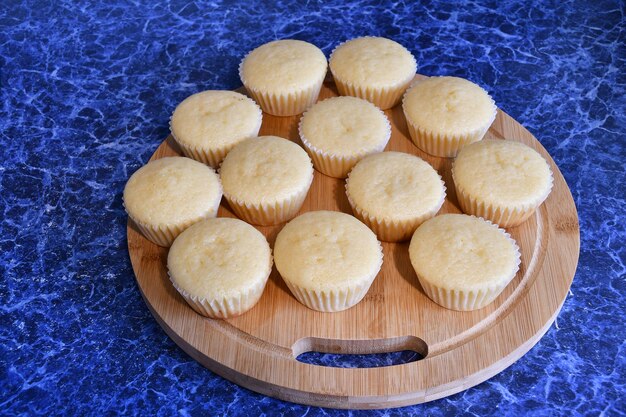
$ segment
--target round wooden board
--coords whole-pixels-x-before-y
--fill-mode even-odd
[[[394,407],[430,401],[464,390],[493,376],[517,360],[539,340],[555,319],[566,297],[576,269],[579,252],[579,226],[576,208],[566,182],[549,154],[529,132],[500,110],[486,137],[520,141],[536,149],[549,163],[554,175],[554,187],[548,199],[525,224],[508,230],[521,248],[522,261],[519,273],[494,303],[478,311],[460,312],[445,309],[428,299],[421,288],[408,258],[408,242],[399,244],[383,243],[384,264],[367,295],[357,306],[339,313],[322,313],[311,310],[296,301],[274,268],[260,302],[247,313],[229,320],[209,320],[194,312],[177,293],[168,280],[166,268],[167,249],[156,246],[143,237],[129,220],[127,237],[130,257],[140,290],[151,312],[170,337],[186,352],[212,371],[244,387],[283,400],[318,406],[361,409]],[[386,367],[353,369],[318,366],[299,362],[295,357],[307,351],[346,353],[376,353],[412,349],[426,356],[420,361]],[[430,156],[419,150],[409,139],[401,106],[385,111],[392,125],[392,137],[386,149],[415,154],[429,162],[442,176],[447,186],[447,199],[440,213],[459,212],[450,171],[452,160]],[[316,171],[314,181],[301,212],[324,209],[351,212],[344,190],[344,181],[326,176]],[[280,118],[264,114],[260,135],[278,135],[299,143],[297,128],[299,116]],[[152,156],[151,160],[181,153],[169,136]],[[273,247],[276,235],[284,225],[259,227]],[[327,81],[320,92],[320,99],[338,95],[334,85]],[[224,200],[218,212],[218,216],[235,217]]]

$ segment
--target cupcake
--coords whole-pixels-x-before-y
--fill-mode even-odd
[[[436,214],[442,206],[446,195],[443,180],[428,163],[416,156],[398,152],[384,152],[368,156],[359,162],[352,170],[346,182],[346,193],[354,214],[373,230],[381,241],[395,242],[409,239],[419,225]]]
[[[322,51],[311,43],[295,40],[278,40],[263,45],[250,52],[242,61],[239,68],[240,79],[250,94],[260,105],[265,112],[278,116],[289,116],[301,113],[316,102],[319,92],[327,71],[327,61]]]
[[[261,296],[272,268],[272,260],[270,247],[264,236],[253,227],[238,219],[226,218],[213,218],[196,223],[178,236],[170,248],[167,259],[167,266],[172,284],[192,308],[200,314],[212,318],[229,318],[242,314],[254,306]]]
[[[313,179],[313,167],[310,159],[304,150],[296,144],[286,139],[273,136],[264,136],[244,141],[231,150],[222,163],[220,170],[225,196],[234,212],[242,219],[252,224],[263,225],[277,224],[293,218],[301,207],[307,194]]]
[[[541,155],[533,149],[521,143],[508,140],[484,140],[465,147],[460,151],[453,165],[452,174],[458,200],[463,212],[484,218],[503,227],[516,226],[527,220],[549,195],[552,187],[553,179],[549,165]]]
[[[388,120],[384,113],[368,101],[353,97],[334,97],[317,103],[304,114],[299,125],[299,133],[304,147],[312,158],[315,168],[326,175],[339,178],[345,178],[352,167],[366,155],[383,151],[391,136],[391,128]]]
[[[170,125],[171,134],[186,156],[217,168],[230,149],[243,140],[257,136],[262,122],[262,111],[253,100],[237,92],[210,90],[191,95],[178,105],[171,118]]]
[[[330,211],[315,211],[305,213],[288,223],[277,236],[274,248],[276,267],[285,282],[296,299],[309,308],[325,312],[334,312],[344,310],[357,304],[365,295],[381,267],[383,258],[382,249],[374,234],[362,223],[355,218],[345,213]]]
[[[410,259],[422,287],[428,297],[445,308],[463,311],[479,309],[489,304],[498,296],[514,277],[519,269],[520,253],[515,241],[503,230],[491,223],[480,218],[459,214],[445,214],[431,219],[423,223],[414,233],[409,248]]]
[[[150,162],[135,172],[128,181],[124,189],[123,198],[125,209],[143,235],[155,244],[166,247],[170,246],[175,238],[185,229],[198,221],[216,216],[222,193],[222,189],[219,178],[213,169],[199,162],[183,157],[167,157]]]
[[[454,157],[461,148],[467,144],[481,140],[495,119],[497,111],[495,104],[487,92],[477,85],[465,79],[454,77],[432,77],[415,83],[406,93],[403,100],[403,108],[409,132],[413,141],[420,149],[429,154],[442,157]]]
[[[396,105],[415,76],[417,67],[415,59],[409,51],[401,45],[389,39],[377,37],[362,37],[348,41],[337,46],[330,56],[329,65],[338,90],[341,95],[353,96],[365,99],[373,103],[381,109],[387,109]]]

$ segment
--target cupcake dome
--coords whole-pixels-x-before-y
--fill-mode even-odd
[[[272,260],[270,247],[264,236],[253,227],[238,219],[224,218],[215,218],[198,222],[179,235],[170,248],[167,261],[170,278],[174,286],[192,308],[202,315],[213,318],[227,318],[239,315],[253,307],[261,296],[272,268]]]
[[[346,182],[346,194],[355,215],[372,229],[380,240],[392,242],[409,239],[419,225],[436,214],[443,204],[446,195],[444,183],[439,175],[427,162],[416,156],[399,152],[383,152],[368,156],[359,162],[352,170]]]
[[[178,105],[173,114],[170,123],[171,134],[186,156],[207,164],[215,168],[219,165],[230,149],[243,140],[257,136],[262,122],[262,112],[258,105],[251,99],[237,92],[229,91],[210,90],[191,95]]]
[[[316,102],[319,92],[327,71],[327,61],[322,51],[311,43],[295,40],[278,40],[260,46],[249,53],[240,64],[239,73],[242,82],[250,94],[260,105],[265,112],[278,116],[289,116],[301,113]]]
[[[454,162],[452,172],[457,196],[463,212],[485,218],[504,227],[512,227],[520,224],[530,217],[549,195],[553,181],[552,174],[548,164],[538,152],[522,143],[509,140],[484,140],[462,148]]]
[[[125,209],[144,236],[156,244],[162,246],[170,246],[175,238],[185,229],[194,223],[204,219],[216,216],[222,194],[220,179],[213,169],[199,162],[183,157],[167,157],[150,162],[135,172],[128,181],[125,187],[123,197]]]
[[[374,234],[362,223],[352,216],[344,213],[331,211],[316,211],[306,213],[289,222],[277,236],[274,248],[276,267],[296,299],[308,307],[319,311],[332,312],[344,310],[358,303],[365,295],[379,271],[382,264],[382,249]]]
[[[519,268],[520,254],[516,243],[506,232],[495,225],[480,218],[459,214],[445,214],[431,219],[423,223],[414,233],[409,248],[410,259],[422,287],[430,299],[446,308],[463,311],[479,309],[491,303],[513,279]]]
[[[303,145],[313,160],[315,168],[327,175],[339,178],[345,178],[352,167],[366,155],[383,151],[391,136],[391,129],[389,121],[383,112],[368,101],[353,97],[334,97],[317,103],[304,114],[299,125],[299,132]]]
[[[415,76],[417,67],[416,61],[410,52],[400,44],[389,39],[378,37],[362,37],[348,41],[337,46],[330,56],[329,65],[340,94],[358,97],[368,100],[382,109],[387,109],[396,105]]]
[[[295,216],[303,203],[313,179],[313,167],[310,159],[304,150],[296,144],[288,140],[274,136],[263,136],[244,141],[231,150],[222,163],[220,170],[225,196],[237,216],[250,223],[262,225],[269,225],[284,222]]]
[[[477,85],[465,79],[454,77],[431,77],[414,84],[406,93],[403,100],[403,109],[411,138],[418,147],[429,154],[442,157],[454,157],[463,146],[481,140],[495,119],[497,111],[495,104],[487,92]]]

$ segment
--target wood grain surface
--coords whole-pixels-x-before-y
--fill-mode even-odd
[[[425,402],[453,394],[486,380],[517,360],[537,342],[555,319],[566,297],[576,269],[579,252],[579,229],[577,213],[570,191],[558,168],[541,144],[523,126],[499,110],[498,116],[485,137],[519,141],[536,149],[549,163],[554,174],[554,187],[548,199],[525,224],[508,230],[521,248],[521,266],[517,276],[494,302],[481,310],[466,312],[448,310],[432,302],[423,292],[409,261],[408,243],[383,243],[384,265],[365,298],[355,307],[339,313],[323,313],[310,310],[295,300],[274,267],[260,302],[247,313],[229,320],[209,320],[194,312],[177,293],[167,278],[166,263],[167,249],[156,246],[141,236],[130,220],[128,226],[128,249],[139,288],[151,312],[170,337],[184,350],[207,368],[240,385],[267,395],[298,403],[337,408],[387,408]],[[319,366],[298,362],[295,357],[306,351],[346,353],[376,353],[405,349],[414,350],[426,357],[420,361],[386,367],[352,369]],[[392,125],[392,137],[386,149],[414,154],[426,160],[443,176],[447,189],[447,197],[440,213],[459,213],[450,170],[452,160],[430,156],[419,150],[409,138],[401,106],[385,111]],[[324,209],[352,213],[344,191],[344,181],[315,172],[315,178],[301,212]],[[299,116],[281,118],[264,114],[260,135],[277,135],[300,143],[297,131]],[[169,136],[152,156],[152,160],[181,153]],[[266,235],[271,246],[282,225],[257,228]],[[320,99],[338,95],[334,85],[328,81],[322,88]],[[236,217],[223,199],[218,216]]]

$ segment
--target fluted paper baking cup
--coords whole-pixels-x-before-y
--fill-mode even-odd
[[[195,296],[190,294],[176,284],[175,277],[169,276],[170,280],[175,288],[190,306],[198,313],[209,318],[220,319],[231,318],[242,314],[254,307],[261,297],[271,271],[271,266],[264,280],[233,297],[226,297],[211,299]]]
[[[435,216],[442,206],[444,202],[446,193],[446,188],[443,184],[444,190],[442,197],[436,207],[418,216],[408,219],[401,220],[380,218],[371,214],[354,202],[348,190],[346,182],[346,195],[353,211],[356,217],[368,226],[377,236],[379,240],[387,242],[398,242],[410,239],[417,227],[427,220]]]
[[[296,299],[305,306],[311,309],[323,312],[336,312],[345,310],[355,305],[362,300],[367,293],[373,280],[366,285],[354,286],[339,290],[321,291],[310,290],[296,285],[286,280],[284,281]]]
[[[313,175],[308,185],[297,193],[284,200],[270,203],[249,203],[229,195],[225,193],[224,195],[230,206],[238,217],[249,223],[257,225],[275,225],[289,220],[296,216],[297,212],[300,210],[307,195],[312,181]]]
[[[184,156],[206,164],[214,168],[217,168],[228,152],[234,145],[217,149],[200,148],[195,146],[190,146],[183,142],[177,140],[176,136],[172,133],[172,136],[179,146]]]
[[[365,156],[355,156],[347,157],[334,155],[321,152],[317,152],[312,148],[307,147],[303,140],[304,146],[312,160],[315,168],[322,173],[328,176],[336,178],[345,178],[354,165]]]
[[[158,245],[158,246],[167,247],[171,246],[176,237],[186,229],[195,223],[206,218],[215,217],[210,215],[175,225],[149,225],[138,220],[128,213],[129,217],[131,218],[143,236],[152,242]]]
[[[364,99],[374,104],[382,110],[386,110],[393,107],[399,103],[404,93],[408,87],[413,77],[392,87],[385,87],[379,88],[368,86],[357,86],[333,74],[333,77],[338,90],[339,94],[343,96],[351,96]]]
[[[249,138],[257,136],[262,124],[262,115],[261,110],[256,102],[255,103],[261,116],[258,121],[258,125],[249,137],[241,138],[241,140],[217,147],[216,146],[206,147],[190,144],[179,138],[174,132],[172,128],[171,117],[169,123],[170,133],[175,142],[178,144],[182,152],[185,156],[208,165],[215,169],[217,169],[230,150],[240,142]]]
[[[420,279],[420,283],[426,294],[431,300],[444,307],[452,310],[463,311],[467,311],[479,309],[493,302],[498,295],[502,292],[506,285],[500,285],[474,291],[463,291],[446,289],[432,285],[425,281]]]

